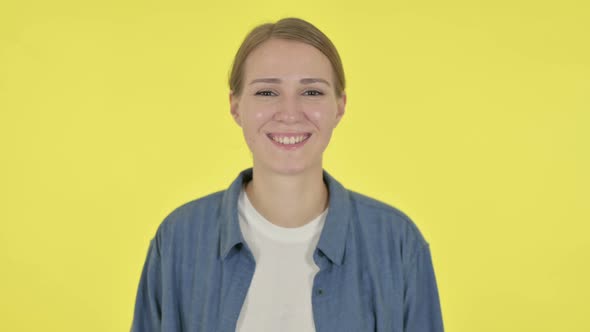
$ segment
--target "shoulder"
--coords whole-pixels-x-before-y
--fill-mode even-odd
[[[198,222],[198,217],[204,215],[210,216],[211,214],[215,214],[219,209],[223,195],[225,191],[219,191],[193,200],[183,204],[176,208],[166,217],[162,223],[163,227],[182,227],[184,224]]]
[[[408,223],[412,223],[411,219],[407,215],[397,208],[391,205],[376,199],[354,191],[349,190],[349,192],[351,199],[358,207],[363,208],[363,212],[383,214],[388,215],[393,218],[401,222]]]
[[[157,229],[155,237],[157,242],[162,246],[166,247],[176,243],[177,244],[188,240],[200,234],[213,234],[209,231],[218,226],[215,223],[219,215],[222,198],[225,191],[219,191],[193,200],[179,206],[170,212],[161,223]]]
[[[403,251],[411,256],[422,249],[427,248],[429,244],[415,222],[405,213],[396,207],[389,204],[363,194],[349,190],[350,199],[353,205],[353,209],[359,229],[362,229],[365,234],[376,241],[385,241],[391,245],[396,246],[398,250]]]

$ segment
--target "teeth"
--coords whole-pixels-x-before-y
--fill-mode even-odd
[[[273,136],[272,139],[277,142],[283,144],[288,145],[300,143],[302,141],[308,137],[305,135],[300,135],[302,136],[280,137]]]

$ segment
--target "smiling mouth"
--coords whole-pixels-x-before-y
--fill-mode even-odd
[[[287,146],[294,145],[296,145],[304,142],[311,137],[311,133],[297,134],[276,134],[268,133],[267,135],[270,139],[279,144]]]

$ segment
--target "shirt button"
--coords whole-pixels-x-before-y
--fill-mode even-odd
[[[322,296],[324,294],[324,290],[320,288],[321,289],[317,289],[316,293],[318,296]]]

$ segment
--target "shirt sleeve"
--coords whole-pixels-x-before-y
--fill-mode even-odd
[[[417,252],[411,260],[405,271],[404,308],[404,332],[443,332],[444,330],[437,286],[430,250],[428,244],[424,244]]]
[[[131,332],[152,332],[161,331],[161,312],[162,286],[161,269],[160,254],[156,239],[151,240],[146,259],[141,276],[137,293],[135,305],[134,315],[132,323]]]

